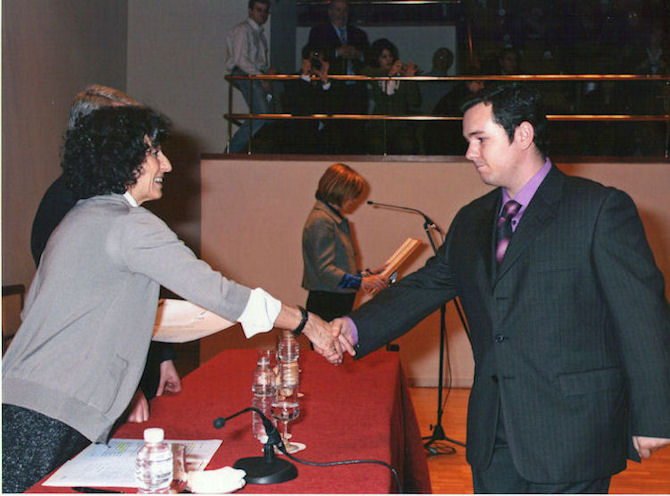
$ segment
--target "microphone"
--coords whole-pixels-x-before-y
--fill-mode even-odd
[[[413,208],[396,205],[390,204],[380,203],[369,200],[366,203],[373,206],[391,208],[403,210],[419,214],[424,218],[426,225],[434,229],[442,235],[442,232],[437,224],[424,213],[420,210]]]
[[[213,424],[215,428],[219,429],[225,426],[226,422],[231,419],[237,416],[247,412],[252,411],[258,414],[261,419],[268,437],[269,439],[272,435],[273,440],[275,434],[280,442],[282,437],[280,437],[276,428],[272,422],[267,418],[261,410],[255,407],[248,407],[228,417],[219,417],[214,420]]]
[[[288,454],[284,444],[274,424],[266,417],[262,411],[255,407],[248,407],[227,417],[217,417],[213,422],[213,426],[217,429],[224,427],[228,420],[250,411],[258,414],[262,421],[268,438],[263,448],[264,456],[248,457],[237,460],[234,464],[233,468],[244,470],[246,482],[252,484],[266,484],[279,483],[295,479],[298,475],[296,466],[286,460],[275,457],[275,445],[282,453]]]
[[[243,458],[235,462],[232,467],[246,471],[245,481],[252,484],[266,484],[283,482],[295,479],[297,475],[297,468],[288,461],[274,456],[274,449],[275,445],[284,455],[297,462],[313,466],[337,466],[354,464],[371,463],[377,464],[387,467],[391,472],[397,485],[399,493],[403,493],[402,486],[397,471],[389,464],[383,461],[375,460],[358,460],[334,461],[322,463],[306,461],[289,454],[276,428],[260,409],[253,407],[248,407],[227,417],[218,417],[213,422],[214,427],[218,429],[223,427],[227,421],[245,412],[252,411],[260,416],[269,439],[264,446],[264,456]]]

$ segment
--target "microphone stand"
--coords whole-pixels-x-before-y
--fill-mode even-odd
[[[276,428],[268,418],[258,409],[254,407],[248,407],[228,417],[219,417],[214,420],[213,424],[215,428],[219,429],[223,427],[227,421],[243,413],[251,411],[256,412],[262,420],[268,438],[263,448],[264,456],[241,458],[234,463],[233,467],[246,471],[245,479],[248,484],[269,484],[285,482],[295,479],[298,475],[297,468],[285,459],[277,458],[274,451],[275,445],[281,453],[287,454],[284,444]]]
[[[439,364],[438,387],[437,416],[437,425],[431,426],[432,434],[421,439],[427,440],[424,444],[424,448],[428,451],[430,455],[449,454],[455,453],[455,448],[448,446],[441,448],[436,444],[440,441],[446,441],[457,445],[466,446],[462,443],[454,440],[447,437],[442,425],[443,407],[442,394],[443,396],[443,382],[446,339],[446,325],[445,321],[446,311],[446,303],[440,307],[440,341]],[[425,214],[417,209],[388,204],[366,201],[370,205],[403,210],[419,214],[424,218],[424,222],[423,226],[434,253],[437,254],[437,248],[432,235],[431,228],[442,234],[438,226]],[[467,334],[467,327],[458,302],[454,299],[455,305],[462,323]]]

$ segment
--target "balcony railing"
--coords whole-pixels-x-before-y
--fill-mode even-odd
[[[380,77],[332,75],[327,76],[333,80],[362,81],[372,84],[377,81],[414,81],[420,85],[428,82],[499,81],[516,81],[533,83],[542,93],[544,84],[561,84],[564,88],[567,83],[573,83],[572,88],[560,92],[570,108],[559,109],[554,105],[549,105],[547,117],[551,125],[555,123],[550,135],[554,143],[558,129],[560,142],[560,123],[567,122],[592,125],[603,123],[639,126],[645,124],[655,126],[655,134],[661,134],[662,145],[655,148],[652,153],[632,153],[638,155],[668,158],[670,143],[670,76],[619,74],[582,74],[576,75],[544,74],[540,75],[525,75],[503,76],[491,75],[434,77],[430,76],[398,77]],[[461,115],[427,115],[423,114],[405,115],[317,113],[307,115],[294,115],[290,113],[237,113],[233,111],[233,84],[229,84],[228,98],[230,113],[223,114],[228,123],[228,141],[233,133],[233,125],[249,125],[256,119],[279,121],[319,120],[324,121],[383,121],[384,155],[388,154],[385,123],[393,121],[406,121],[415,122],[417,126],[427,123],[461,121]],[[606,112],[614,106],[602,107],[603,113],[582,112],[586,83],[600,85],[607,82],[615,84],[618,90],[629,84],[653,84],[655,88],[650,88],[657,113],[630,113]],[[230,82],[234,80],[269,80],[279,84],[299,79],[301,75],[279,75],[235,76],[229,75],[225,78]],[[575,128],[571,128],[568,134],[575,151],[572,155],[584,155],[580,151],[585,148],[574,141]],[[644,141],[645,130],[632,133],[627,130],[617,136],[632,139],[636,136]],[[248,142],[247,154],[256,153],[253,136]],[[614,91],[614,104],[620,95],[620,91]],[[617,155],[617,153],[603,153],[607,155]],[[602,153],[589,153],[594,156]],[[557,92],[554,86],[551,91]],[[612,146],[618,145],[613,141]],[[269,152],[264,148],[263,153]]]

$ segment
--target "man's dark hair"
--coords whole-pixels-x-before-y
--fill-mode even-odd
[[[269,9],[271,1],[269,0],[249,0],[248,3],[248,9],[253,9],[255,3],[260,3],[266,5]]]
[[[74,127],[66,132],[63,150],[62,166],[66,183],[77,197],[83,199],[98,195],[114,193],[123,194],[127,188],[135,184],[142,171],[141,167],[151,146],[157,149],[168,136],[170,124],[167,118],[147,107],[125,106],[127,107],[103,107],[79,119]]]
[[[512,83],[504,83],[485,88],[463,103],[461,109],[463,113],[476,105],[481,103],[492,106],[493,120],[504,128],[511,143],[516,129],[524,121],[530,122],[534,129],[534,142],[542,156],[546,158],[548,142],[547,120],[541,95],[538,90],[528,84]]]

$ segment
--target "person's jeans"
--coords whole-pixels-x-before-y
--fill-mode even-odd
[[[232,84],[241,92],[249,108],[249,113],[253,114],[270,113],[270,109],[266,98],[266,94],[260,80],[231,80]],[[246,151],[249,138],[255,135],[267,122],[266,120],[256,119],[250,119],[243,122],[239,128],[231,138],[229,150],[232,153],[238,153]],[[248,74],[235,67],[232,72],[232,75],[239,76],[247,76]]]

